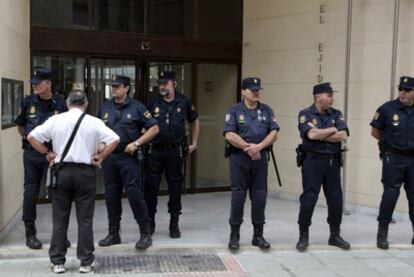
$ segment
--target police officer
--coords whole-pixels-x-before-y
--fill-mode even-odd
[[[38,198],[41,180],[46,173],[49,163],[47,157],[50,152],[40,153],[35,150],[26,139],[28,134],[37,126],[43,124],[49,117],[67,110],[65,101],[63,97],[52,92],[52,73],[51,69],[43,67],[37,67],[34,72],[34,77],[30,80],[34,93],[24,98],[21,105],[21,112],[14,122],[18,125],[18,131],[22,138],[24,152],[23,156],[24,170],[24,185],[23,208],[23,220],[25,225],[26,237],[26,245],[32,249],[38,249],[42,248],[42,244],[36,236],[36,229],[35,225],[36,215],[36,203]],[[45,144],[49,150],[53,145],[49,142]]]
[[[377,247],[383,249],[389,249],[389,244],[387,239],[388,233],[388,226],[392,219],[392,215],[397,202],[402,184],[404,185],[409,205],[409,215],[414,229],[414,121],[414,77],[402,76],[398,85],[399,93],[399,98],[387,102],[378,108],[373,119],[370,124],[372,127],[371,135],[379,141],[380,148],[383,166],[382,171],[382,181],[384,189],[380,206],[378,219]],[[414,235],[411,242],[414,245]]]
[[[181,235],[178,223],[181,212],[181,195],[184,181],[183,170],[183,163],[187,153],[192,153],[197,147],[199,135],[199,122],[198,115],[189,98],[176,90],[177,84],[174,71],[166,71],[160,73],[158,81],[160,94],[149,102],[148,108],[157,120],[160,127],[160,133],[149,143],[148,158],[148,174],[146,178],[145,197],[148,207],[149,215],[151,219],[151,233],[155,232],[155,217],[157,202],[157,196],[161,180],[161,176],[164,170],[168,186],[169,197],[168,210],[170,217],[169,233],[171,238],[180,238]],[[185,123],[186,119],[191,124],[192,130],[192,142],[187,148],[187,143],[185,131]]]
[[[242,80],[242,95],[244,100],[230,107],[226,113],[224,127],[224,137],[231,146],[230,163],[230,177],[232,193],[230,217],[229,221],[231,228],[231,232],[228,247],[231,251],[239,249],[240,227],[243,221],[243,214],[245,200],[248,189],[251,202],[251,210],[252,222],[254,229],[252,244],[262,249],[269,249],[270,245],[263,236],[263,228],[265,221],[265,209],[267,194],[268,156],[267,150],[277,139],[279,127],[275,119],[274,113],[270,107],[260,102],[261,90],[261,80],[256,77],[249,77]]]
[[[114,151],[103,163],[103,171],[105,183],[105,197],[109,223],[109,233],[105,238],[99,241],[99,246],[108,246],[121,243],[121,239],[119,234],[122,209],[121,197],[124,188],[128,196],[129,202],[135,218],[140,228],[140,238],[135,247],[138,249],[145,249],[152,245],[152,241],[149,229],[149,220],[147,207],[142,190],[141,177],[141,163],[139,150],[141,146],[149,141],[158,133],[159,129],[156,120],[152,118],[151,114],[143,104],[129,97],[130,83],[130,78],[122,75],[113,75],[112,88],[112,94],[113,98],[108,102],[104,103],[98,115],[108,127],[115,131],[116,134],[120,136],[120,142]],[[141,135],[143,129],[146,129],[145,133]]]
[[[298,128],[302,139],[302,148],[305,153],[301,173],[302,171],[303,192],[300,197],[300,209],[298,222],[300,233],[300,237],[296,247],[300,251],[304,251],[308,248],[309,232],[309,228],[315,205],[317,202],[320,190],[322,185],[327,200],[328,210],[328,216],[327,221],[330,228],[330,236],[327,244],[339,247],[343,249],[349,249],[351,245],[340,237],[340,226],[342,221],[343,201],[340,180],[341,152],[341,143],[346,141],[349,134],[348,128],[340,111],[331,107],[334,101],[333,93],[334,91],[329,83],[322,83],[314,86],[313,90],[314,104],[307,108],[299,112]]]

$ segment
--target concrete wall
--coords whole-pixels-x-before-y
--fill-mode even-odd
[[[276,151],[284,185],[282,189],[277,188],[273,171],[269,176],[271,189],[297,197],[301,191],[301,178],[300,171],[295,165],[295,156],[294,149],[299,142],[299,133],[297,129],[297,112],[312,103],[312,86],[320,80],[331,81],[334,87],[340,91],[336,96],[335,107],[344,110],[345,55],[347,23],[347,0],[244,0],[243,41],[243,76],[254,75],[262,77],[264,82],[263,100],[271,105],[274,109],[281,127],[281,131]],[[390,98],[391,62],[394,0],[354,0],[353,14],[349,106],[348,122],[351,133],[349,141],[346,194],[347,202],[356,205],[377,208],[383,188],[380,181],[381,169],[376,143],[370,136],[370,122],[377,107]],[[409,0],[401,0],[401,9],[397,77],[403,74],[414,75],[414,63],[413,44],[414,34],[413,27],[414,2]],[[406,211],[407,202],[403,194],[397,206],[397,211]]]
[[[24,81],[24,91],[30,91],[29,83],[30,73],[29,29],[30,23],[30,17],[29,0],[4,0],[0,2],[0,77]],[[21,140],[16,127],[12,127],[4,130],[0,130],[0,233],[22,206],[23,184],[23,170],[22,159]]]

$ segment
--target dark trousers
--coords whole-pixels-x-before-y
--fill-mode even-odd
[[[65,257],[67,250],[67,232],[72,202],[75,202],[77,220],[78,224],[78,235],[77,258],[81,261],[81,265],[90,265],[94,260],[93,219],[95,203],[96,183],[96,172],[94,167],[87,165],[70,163],[64,165],[59,171],[57,178],[57,186],[53,190],[53,198],[52,202],[53,212],[53,230],[51,243],[49,251],[50,259],[53,264],[64,264],[66,260]]]
[[[251,215],[253,224],[265,224],[265,210],[267,195],[268,157],[266,151],[261,151],[261,160],[254,161],[246,154],[242,152],[236,153],[232,153],[230,157],[230,177],[232,194],[231,197],[231,207],[229,223],[232,225],[240,225],[243,221],[244,207],[247,191],[249,191],[249,195],[251,202]]]
[[[184,179],[182,170],[183,164],[183,160],[179,155],[178,150],[171,148],[173,149],[152,149],[148,157],[148,173],[145,182],[145,197],[148,207],[149,215],[153,218],[156,212],[157,202],[157,195],[159,191],[162,175],[165,169],[165,174],[168,186],[169,199],[168,204],[168,212],[174,214],[180,214],[182,208],[181,203],[181,199],[182,187]]]
[[[379,211],[379,215],[377,219],[380,223],[389,224],[399,196],[401,186],[404,184],[409,206],[409,212],[410,220],[414,223],[414,156],[405,156],[391,153],[387,153],[383,158],[382,179],[384,190],[382,197]]]
[[[340,159],[318,159],[307,156],[302,166],[302,178],[303,192],[300,197],[300,209],[298,223],[301,228],[308,228],[311,224],[311,220],[315,206],[317,202],[321,187],[322,186],[326,198],[328,209],[328,215],[327,220],[328,224],[334,227],[339,227],[342,221],[343,199],[340,178]]]
[[[103,171],[105,183],[105,198],[108,215],[109,226],[117,226],[120,224],[122,212],[122,201],[121,203],[123,188],[124,188],[127,194],[130,206],[132,210],[135,219],[138,224],[145,223],[149,220],[147,207],[142,190],[141,177],[141,168],[140,164],[136,158],[124,153],[113,153],[103,161]]]
[[[49,164],[46,158],[41,154],[35,150],[24,150],[23,158],[24,170],[24,184],[23,207],[23,214],[22,219],[25,221],[32,221],[36,220],[36,204],[38,199],[42,177],[46,176],[47,169]]]

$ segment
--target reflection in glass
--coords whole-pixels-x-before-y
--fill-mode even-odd
[[[82,58],[61,57],[39,56],[34,56],[32,62],[33,69],[37,66],[42,66],[46,67],[51,68],[53,72],[53,76],[52,83],[53,92],[62,94],[66,97],[70,92],[71,90],[75,89],[86,90],[86,60]]]
[[[88,28],[89,24],[89,7],[88,0],[66,0],[62,1],[50,0],[31,0],[31,24],[39,26],[65,27],[70,28]]]
[[[1,125],[2,129],[16,125],[13,122],[17,117],[20,112],[20,104],[23,98],[23,81],[14,80],[10,79],[2,78],[1,83],[2,90],[2,94],[1,121]]]
[[[134,32],[143,33],[143,21],[144,11],[143,0],[94,0],[94,25],[96,30],[109,31]]]
[[[192,21],[190,16],[186,15],[186,7],[189,7],[191,1],[181,0],[154,0],[149,2],[149,32],[152,33],[158,34],[179,35],[183,35],[185,31],[185,22]]]

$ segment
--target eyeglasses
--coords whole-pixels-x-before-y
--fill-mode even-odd
[[[410,88],[400,87],[397,89],[401,92],[402,91],[406,92],[410,92],[414,90],[413,88]]]

